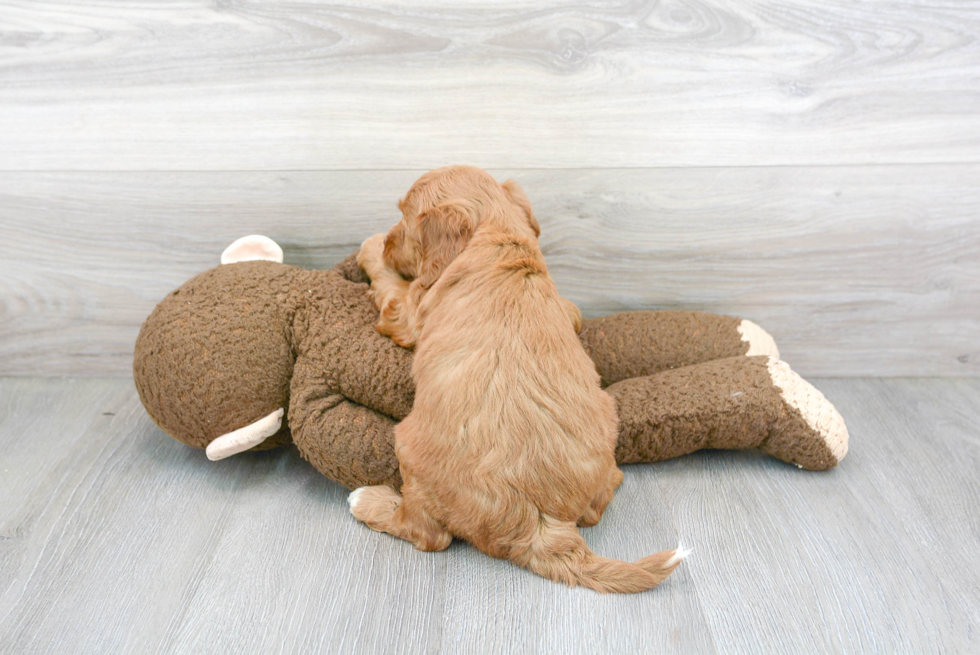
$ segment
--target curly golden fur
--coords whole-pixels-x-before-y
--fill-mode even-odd
[[[383,238],[373,237],[363,245],[360,261],[372,279],[372,294],[382,313],[379,329],[404,345],[415,346],[413,370],[417,390],[412,411],[396,428],[396,451],[404,484],[399,495],[386,486],[361,488],[351,495],[351,512],[370,527],[408,540],[423,550],[442,550],[458,535],[491,556],[508,559],[550,579],[607,592],[636,592],[655,586],[675,569],[682,554],[671,549],[631,563],[599,557],[590,550],[575,527],[597,524],[623,477],[614,460],[617,422],[613,399],[600,388],[599,375],[577,339],[573,314],[559,296],[536,241],[540,230],[526,197],[513,181],[501,185],[479,168],[451,167],[423,175],[400,204],[404,219]]]

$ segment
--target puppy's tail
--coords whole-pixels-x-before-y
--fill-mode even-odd
[[[668,577],[689,553],[680,543],[676,549],[663,551],[643,558],[632,563],[598,556],[587,545],[574,524],[557,520],[542,513],[541,522],[532,538],[529,549],[515,561],[541,576],[573,586],[580,585],[605,593],[634,593],[652,588]]]

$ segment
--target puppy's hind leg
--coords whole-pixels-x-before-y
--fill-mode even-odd
[[[386,485],[358,488],[349,495],[348,500],[351,513],[373,530],[384,532],[411,542],[418,549],[424,551],[441,551],[448,547],[452,540],[451,534],[421,506],[402,496]]]
[[[577,523],[578,527],[588,527],[596,525],[599,521],[606,508],[611,501],[614,495],[616,490],[623,480],[623,474],[618,467],[613,466],[610,471],[607,481],[585,512],[579,519]]]

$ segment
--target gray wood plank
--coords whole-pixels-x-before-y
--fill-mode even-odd
[[[71,391],[63,395],[28,386],[33,382],[2,380],[0,395],[27,397],[29,405],[42,405],[42,417],[31,434],[38,448],[4,453],[4,465],[36,483],[15,498],[16,506],[2,515],[3,532],[15,536],[4,577],[8,579],[0,606],[0,641],[9,652],[133,652],[152,649],[165,633],[172,617],[180,614],[197,585],[198,569],[213,555],[213,539],[222,531],[229,495],[242,481],[249,468],[235,462],[222,477],[210,480],[205,489],[193,474],[195,463],[188,450],[176,448],[153,427],[127,381],[46,381],[47,388],[70,385]],[[78,388],[89,385],[106,387],[112,391],[110,403],[79,407]],[[6,421],[1,428],[4,442],[24,437]],[[64,421],[74,422],[74,427],[62,428]],[[57,453],[56,467],[49,463]]]
[[[35,446],[4,451],[3,468],[14,471],[14,495],[0,499],[0,529],[4,579],[0,601],[0,643],[7,652],[358,652],[425,652],[431,630],[427,616],[442,620],[442,560],[416,552],[390,555],[399,545],[358,525],[346,511],[346,491],[322,477],[289,449],[210,464],[202,453],[172,441],[148,421],[129,381],[45,381],[0,379],[0,444],[13,446],[29,423],[36,435]],[[115,410],[113,417],[102,417],[105,409]],[[77,420],[74,430],[63,426]]]
[[[851,451],[839,468],[827,473],[806,473],[755,453],[706,452],[663,463],[627,467],[625,482],[601,524],[583,533],[597,552],[629,560],[684,539],[695,553],[669,580],[653,592],[632,596],[602,596],[553,584],[457,542],[445,553],[428,554],[355,523],[347,512],[343,490],[321,477],[291,450],[246,455],[216,463],[166,437],[144,416],[129,381],[0,379],[0,469],[4,470],[0,500],[0,644],[9,652],[308,652],[689,652],[722,653],[851,652],[872,653],[975,652],[980,645],[980,579],[974,563],[980,544],[978,465],[980,461],[980,379],[820,380],[817,384],[842,411],[851,428]]]
[[[847,419],[851,435],[851,452],[838,468],[828,473],[805,473],[748,453],[706,453],[652,467],[634,467],[634,474],[663,491],[679,531],[689,536],[696,552],[688,564],[707,620],[721,652],[849,652],[872,653],[971,652],[980,647],[980,604],[974,557],[980,546],[975,509],[980,500],[977,480],[977,421],[980,417],[980,386],[977,381],[867,380],[822,380],[819,385]],[[930,419],[944,417],[940,428]]]
[[[773,333],[785,358],[803,375],[980,375],[980,189],[980,165],[523,171],[494,170],[499,179],[513,177],[525,186],[543,226],[541,243],[559,289],[591,315],[646,308],[693,309],[750,317]],[[191,276],[217,263],[218,253],[235,238],[253,232],[269,234],[284,246],[287,263],[316,268],[332,265],[374,232],[383,231],[399,219],[395,203],[422,171],[367,172],[199,173],[7,173],[0,180],[0,375],[129,375],[133,344],[140,324],[160,298]]]
[[[570,653],[715,653],[720,651],[702,606],[699,591],[686,565],[682,565],[668,580],[649,593],[611,597],[580,588],[569,589],[539,577],[506,562],[491,559],[467,545],[454,543],[447,568],[445,625],[443,629],[443,652]],[[671,508],[655,485],[641,482],[632,471],[626,471],[626,480],[598,526],[581,531],[592,549],[601,555],[630,561],[678,545],[678,532],[671,518]]]
[[[77,380],[72,381],[23,379],[15,383],[0,380],[0,534],[0,607],[5,607],[16,586],[24,583],[24,576],[30,569],[30,550],[25,547],[33,536],[51,528],[43,519],[47,512],[60,512],[66,487],[65,471],[71,467],[83,463],[76,460],[85,430],[98,429],[115,421],[113,414],[119,407],[119,381]]]
[[[843,412],[855,415],[854,428],[889,435],[871,442],[868,454],[876,459],[876,466],[865,467],[848,477],[847,484],[854,489],[856,496],[878,516],[886,517],[891,527],[918,547],[922,557],[906,575],[936,579],[941,589],[951,625],[933,638],[951,645],[944,650],[967,652],[980,649],[980,571],[975,564],[980,545],[980,478],[980,380],[957,380],[915,380],[863,381],[847,386],[838,381],[828,381],[826,387]],[[873,492],[881,494],[885,506],[873,505],[865,499]],[[866,405],[863,412],[855,408],[857,402]],[[863,387],[877,387],[873,393],[866,392]]]
[[[188,601],[179,624],[174,623],[162,650],[173,653],[277,652],[286,653],[426,653],[438,642],[444,602],[445,556],[422,553],[360,525],[349,514],[346,501],[347,490],[327,480],[291,450],[277,458],[277,465],[251,478],[233,503],[225,530],[207,567],[201,571],[195,596]]]
[[[461,160],[488,167],[708,166],[956,162],[980,162],[980,12],[972,3],[901,2],[864,4],[841,1],[775,0],[749,5],[713,0],[697,3],[624,3],[607,0],[571,5],[557,1],[456,3],[391,1],[373,5],[296,2],[149,3],[133,0],[99,3],[71,0],[54,4],[12,0],[0,6],[3,64],[0,68],[0,170],[275,170],[429,168]]]

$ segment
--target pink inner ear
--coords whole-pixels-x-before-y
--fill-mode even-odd
[[[260,235],[250,235],[239,239],[226,248],[221,256],[221,264],[227,264],[246,261],[265,260],[283,263],[283,252],[280,246],[270,238]]]

